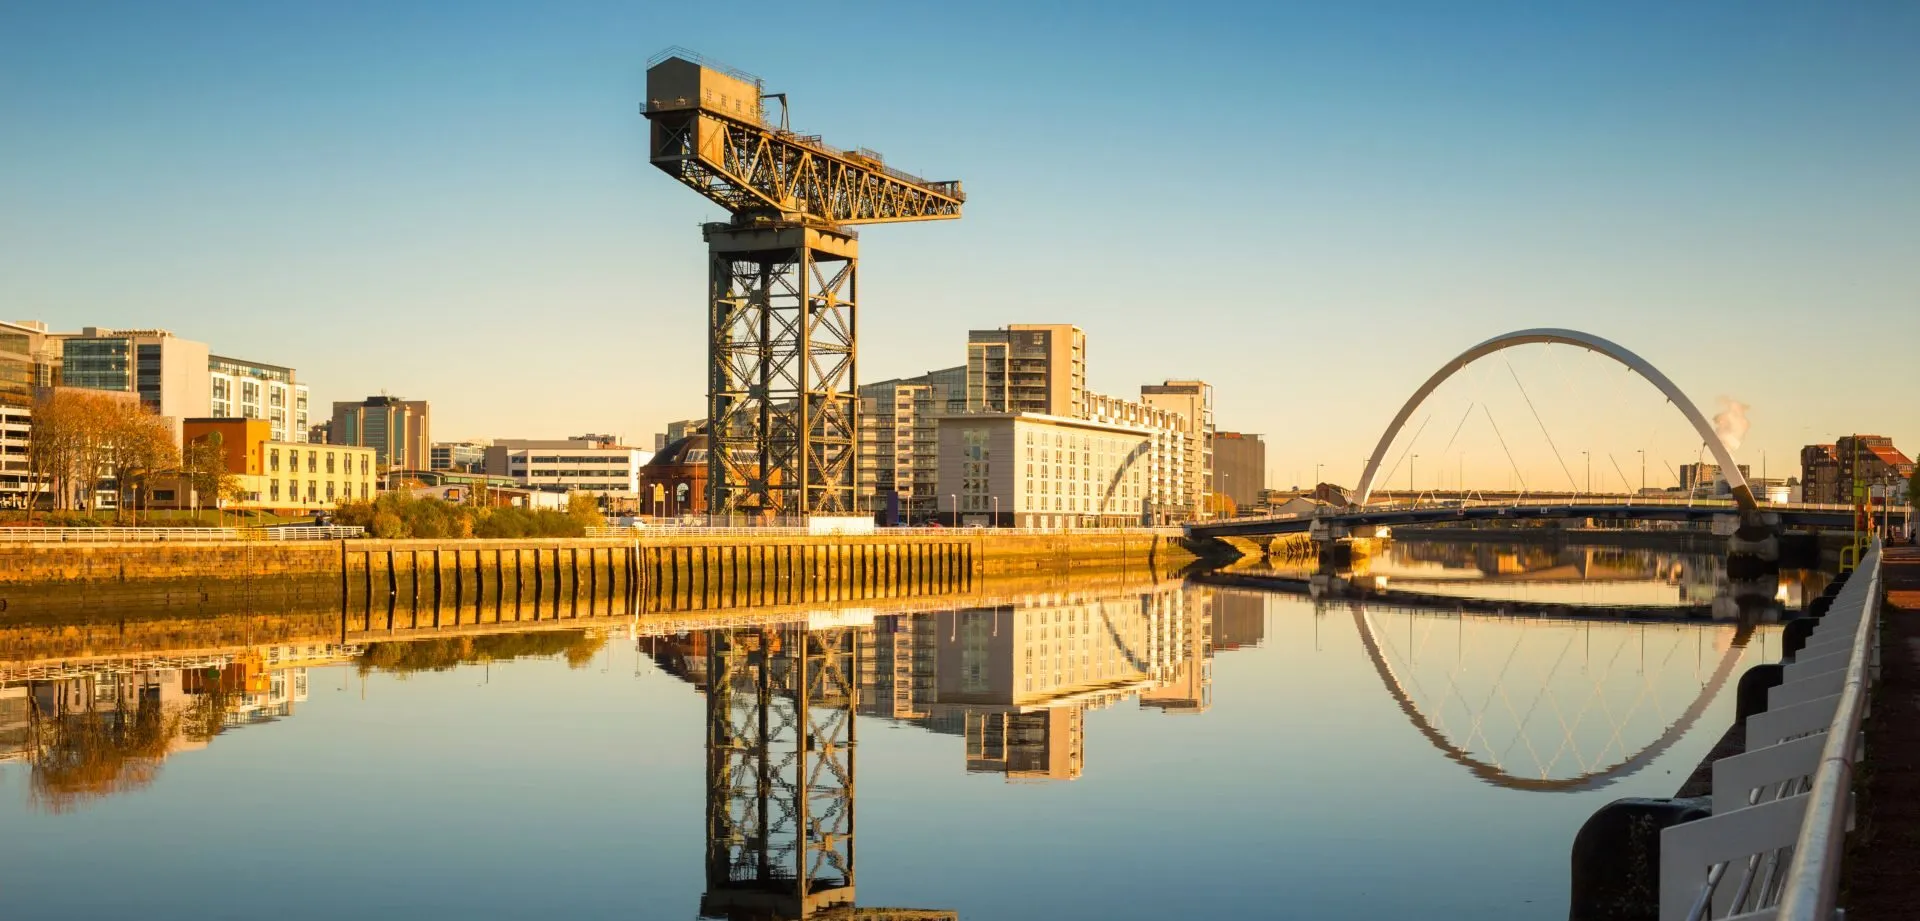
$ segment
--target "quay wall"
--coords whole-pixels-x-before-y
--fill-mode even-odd
[[[75,609],[127,609],[129,616],[233,613],[326,606],[351,609],[439,607],[446,611],[512,604],[523,615],[585,600],[590,614],[893,597],[967,588],[976,579],[1029,574],[1175,569],[1197,559],[1176,532],[1162,531],[1042,533],[992,533],[956,529],[950,534],[845,536],[743,535],[557,539],[273,542],[0,543],[0,623],[17,624]]]

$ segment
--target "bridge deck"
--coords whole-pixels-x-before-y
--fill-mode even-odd
[[[1711,500],[1585,499],[1551,499],[1492,502],[1469,500],[1410,505],[1376,505],[1357,508],[1329,508],[1317,514],[1293,514],[1237,518],[1191,524],[1185,529],[1190,537],[1249,537],[1309,532],[1317,522],[1329,526],[1388,526],[1467,521],[1584,518],[1678,521],[1704,521],[1739,513],[1734,503]],[[1778,504],[1763,506],[1762,511],[1779,515],[1783,524],[1794,527],[1851,528],[1855,520],[1853,507],[1840,505]],[[1908,511],[1900,508],[1887,516],[1896,530],[1904,528]]]

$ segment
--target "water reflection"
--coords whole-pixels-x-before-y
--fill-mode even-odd
[[[1819,594],[1830,577],[1817,571],[1789,570],[1737,579],[1730,573],[1722,550],[1713,547],[1670,549],[1536,542],[1417,540],[1357,540],[1351,557],[1328,569],[1302,541],[1280,548],[1274,556],[1233,567],[1226,575],[1269,576],[1275,581],[1262,584],[1278,590],[1306,590],[1325,595],[1423,600],[1460,599],[1474,610],[1491,613],[1579,606],[1666,616],[1705,616],[1723,620],[1774,620]]]
[[[1523,609],[1501,595],[1510,586],[1632,585],[1657,593],[1713,568],[1700,557],[1408,545],[1337,577],[1356,584],[1383,575],[1393,589],[1314,595],[1311,580],[1273,569],[1199,580],[1028,592],[929,608],[870,603],[682,620],[611,618],[560,627],[510,624],[347,633],[297,643],[0,663],[0,759],[20,763],[32,809],[59,814],[114,793],[129,801],[188,795],[159,774],[168,756],[209,747],[194,759],[223,757],[222,732],[330,707],[334,745],[353,745],[340,716],[373,709],[387,725],[441,720],[478,705],[501,734],[528,736],[532,717],[475,688],[511,661],[539,671],[541,700],[591,701],[630,722],[646,711],[680,714],[641,744],[686,756],[665,775],[629,754],[614,756],[621,813],[661,818],[648,829],[688,857],[661,900],[719,919],[1057,917],[1033,891],[1012,908],[896,855],[957,869],[971,860],[1012,873],[1081,858],[1023,840],[1084,823],[1083,852],[1097,855],[1127,836],[1115,823],[1148,800],[1183,817],[1158,827],[1154,853],[1176,874],[1183,855],[1231,865],[1207,845],[1250,825],[1291,849],[1417,876],[1451,852],[1494,848],[1453,805],[1498,799],[1518,848],[1477,875],[1452,866],[1453,883],[1426,881],[1437,905],[1477,886],[1529,886],[1526,859],[1560,866],[1573,830],[1591,809],[1579,795],[1623,784],[1628,795],[1669,795],[1679,779],[1665,776],[1726,725],[1729,679],[1768,651],[1774,629],[1754,618],[1716,621],[1699,614],[1623,620],[1591,606],[1556,606],[1533,594]],[[1246,890],[1220,911],[1272,908],[1270,886],[1311,895],[1328,869],[1305,856],[1298,871],[1226,872],[1234,883],[1195,897]],[[598,741],[546,733],[540,750],[490,752],[506,771],[607,761],[616,723]],[[410,769],[403,756],[369,750],[364,774],[302,773],[299,760],[278,768],[310,794],[348,785],[380,807],[381,772]],[[308,707],[309,670],[323,667],[386,692],[328,694]],[[1402,811],[1353,808],[1361,795],[1387,797],[1414,791],[1435,820],[1410,827]],[[1093,893],[1084,909],[1113,917],[1141,915],[1143,906]],[[1289,830],[1325,827],[1322,798],[1351,822],[1336,840]],[[1375,917],[1405,907],[1376,892],[1339,917]],[[453,804],[484,811],[496,788],[466,790]],[[987,819],[996,800],[1051,815]],[[635,671],[584,667],[633,650]],[[1231,578],[1297,579],[1299,589],[1232,583]],[[331,863],[328,872],[349,887],[367,870]],[[291,719],[259,741],[308,731]],[[1264,765],[1258,783],[1232,777],[1247,764]],[[957,852],[1001,839],[998,856]],[[535,871],[561,855],[521,853]],[[918,902],[919,908],[876,908],[866,902]],[[1447,826],[1459,840],[1422,837]]]
[[[221,732],[289,717],[308,696],[308,667],[345,660],[354,650],[332,644],[262,646],[233,652],[184,656],[152,656],[84,663],[0,667],[0,762],[23,761],[30,765],[29,792],[34,806],[49,812],[68,812],[88,799],[142,789],[153,783],[166,757],[203,748]]]

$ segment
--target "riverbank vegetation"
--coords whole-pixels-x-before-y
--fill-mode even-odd
[[[373,538],[388,539],[583,537],[588,527],[602,526],[605,522],[593,497],[583,494],[570,495],[567,511],[532,510],[516,507],[493,507],[453,503],[433,498],[417,498],[402,490],[383,493],[373,500],[358,500],[341,504],[333,517],[334,524],[364,527]]]

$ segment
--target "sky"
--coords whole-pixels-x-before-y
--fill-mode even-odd
[[[1920,6],[1899,3],[1323,4],[1188,3],[730,4],[727,17],[652,2],[4,4],[0,16],[0,317],[77,326],[164,327],[224,354],[296,367],[319,405],[383,392],[432,401],[435,439],[620,434],[646,448],[666,422],[704,414],[705,254],[698,227],[724,213],[648,164],[641,102],[647,58],[676,44],[757,74],[790,99],[792,126],[931,179],[962,179],[969,197],[962,220],[861,229],[860,379],[873,381],[961,363],[966,330],[1026,322],[1071,322],[1087,330],[1091,387],[1120,395],[1163,379],[1200,377],[1215,384],[1218,426],[1266,436],[1271,486],[1313,478],[1350,483],[1402,401],[1432,372],[1471,344],[1517,328],[1569,326],[1613,339],[1663,370],[1711,416],[1725,398],[1749,405],[1740,461],[1786,476],[1801,444],[1868,430],[1920,449],[1920,54]],[[1654,484],[1699,454],[1700,440],[1655,390],[1592,354],[1534,345],[1479,362],[1420,409],[1388,464],[1415,486],[1636,482],[1643,453]]]

